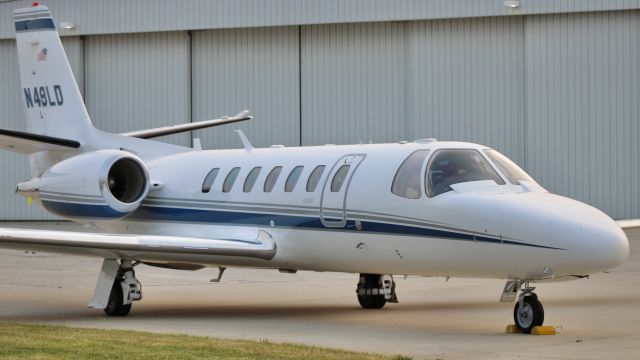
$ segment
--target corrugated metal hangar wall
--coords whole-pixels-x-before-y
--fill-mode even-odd
[[[76,33],[63,32],[63,42],[95,125],[104,130],[120,132],[230,115],[246,108],[251,110],[256,120],[195,132],[207,149],[241,146],[231,129],[242,128],[257,147],[278,144],[293,146],[330,143],[389,142],[427,137],[476,142],[499,149],[520,164],[547,189],[595,205],[615,218],[640,218],[640,126],[640,3],[636,1],[521,1],[521,10],[504,9],[503,1],[426,1],[432,8],[422,9],[417,1],[376,1],[376,8],[367,8],[370,2],[309,1],[292,2],[164,1],[166,7],[147,14],[142,26],[136,22],[136,6],[155,8],[155,2],[113,2],[125,7],[128,17],[98,1],[50,0],[49,5],[57,21],[72,20],[79,24]],[[24,129],[15,47],[11,31],[13,8],[29,4],[21,1],[0,4],[0,128]],[[15,184],[28,178],[26,158],[5,152],[0,152],[0,220],[52,218],[12,194]],[[190,24],[183,8],[193,7],[192,14],[215,10],[215,5],[227,12],[252,13],[268,2],[277,9],[242,20],[194,18]],[[184,133],[163,140],[189,146],[192,138]],[[176,16],[166,30],[160,23],[172,11]],[[292,6],[298,6],[291,14],[277,12]],[[368,9],[363,16],[358,6]],[[242,3],[245,9],[233,10]]]

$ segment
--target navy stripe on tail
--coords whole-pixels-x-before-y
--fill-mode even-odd
[[[53,20],[50,18],[41,18],[37,19],[18,21],[15,22],[15,28],[16,32],[32,31],[37,30],[44,30],[48,29],[55,30],[55,26]]]

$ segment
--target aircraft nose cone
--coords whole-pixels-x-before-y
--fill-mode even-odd
[[[622,264],[629,257],[629,243],[626,235],[619,225],[608,216],[600,211],[586,204],[581,204],[582,208],[581,214],[577,214],[556,220],[557,228],[563,228],[562,235],[566,240],[570,238],[568,246],[572,253],[578,254],[589,273],[613,268]]]
[[[612,220],[607,219],[611,221],[607,224],[601,224],[601,229],[595,235],[594,240],[598,243],[597,247],[599,248],[599,256],[601,259],[603,270],[613,268],[622,264],[628,258],[630,250],[627,237],[623,230]]]
[[[553,268],[560,275],[583,275],[595,273],[616,267],[623,263],[629,257],[629,244],[626,235],[616,222],[603,212],[587,204],[561,196],[547,193],[533,193],[522,196],[515,206],[511,206],[511,234],[513,238],[529,239],[533,243],[558,249],[559,251],[546,255],[544,259],[537,259]]]

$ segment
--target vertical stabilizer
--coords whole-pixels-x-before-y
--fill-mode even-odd
[[[87,139],[93,128],[58,33],[48,8],[35,2],[33,7],[14,10],[17,50],[23,99],[25,106],[28,132],[55,137],[60,137],[80,141]]]

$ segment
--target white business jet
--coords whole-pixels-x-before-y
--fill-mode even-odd
[[[391,144],[335,146],[254,148],[241,132],[242,149],[206,151],[147,140],[160,136],[250,119],[247,111],[231,117],[121,134],[106,133],[93,128],[47,6],[37,5],[15,11],[15,25],[23,99],[26,108],[27,132],[0,130],[0,147],[28,155],[33,178],[17,185],[16,193],[29,197],[51,213],[73,221],[94,224],[105,232],[88,233],[0,228],[0,247],[100,257],[104,259],[90,307],[102,309],[110,316],[127,316],[134,301],[142,299],[141,285],[132,269],[138,264],[185,270],[219,266],[219,278],[226,267],[254,267],[292,272],[302,270],[360,273],[356,291],[359,303],[366,309],[382,308],[386,302],[397,302],[393,275],[409,275],[506,279],[501,301],[517,301],[514,310],[515,323],[525,333],[544,322],[544,310],[532,287],[535,282],[578,279],[622,264],[629,255],[629,243],[623,231],[611,218],[589,205],[547,192],[507,157],[483,145],[427,139]]]

